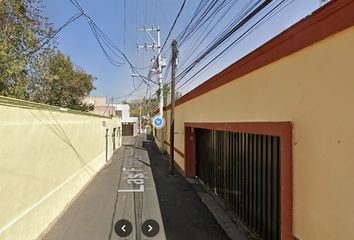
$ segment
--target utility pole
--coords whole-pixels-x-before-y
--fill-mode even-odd
[[[175,81],[176,75],[177,57],[178,55],[177,42],[174,38],[172,41],[172,64],[171,85],[171,115],[170,120],[171,118],[170,125],[170,159],[169,174],[173,176],[174,174],[174,125],[175,117],[174,119],[175,103]]]
[[[146,28],[144,25],[144,28],[140,29],[136,29],[139,31],[143,31],[147,33],[151,39],[153,43],[149,46],[146,42],[144,45],[137,45],[138,49],[143,47],[146,51],[148,47],[149,48],[157,49],[157,58],[154,64],[156,63],[155,69],[158,79],[159,88],[160,94],[159,111],[159,115],[162,119],[163,117],[163,109],[164,103],[163,98],[163,94],[162,73],[162,68],[166,65],[165,61],[161,61],[164,59],[161,56],[160,34],[160,30],[159,26],[150,28]],[[160,149],[163,154],[164,152],[164,130],[162,127],[160,130],[160,141],[161,145]],[[157,35],[157,40],[155,40],[153,36],[149,33],[152,31],[156,31]]]
[[[140,48],[144,48],[146,51],[148,47],[149,48],[157,49],[157,50],[156,71],[158,79],[160,94],[159,113],[160,117],[163,117],[163,108],[164,104],[163,99],[163,95],[162,76],[162,67],[165,66],[164,61],[162,61],[161,53],[160,36],[160,30],[159,26],[150,28],[146,28],[144,25],[144,28],[138,29],[137,30],[139,31],[143,31],[147,33],[153,42],[150,46],[146,43],[143,45],[139,45],[136,47]],[[157,39],[156,41],[150,33],[152,31],[156,31],[157,35]]]
[[[142,117],[141,112],[142,108],[143,107],[139,106],[139,136],[141,134],[142,124]]]

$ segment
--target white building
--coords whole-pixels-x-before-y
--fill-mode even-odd
[[[88,96],[83,99],[83,103],[85,103],[88,107],[89,112],[103,116],[112,117],[112,116],[116,116],[115,113],[114,108],[113,106],[109,106],[107,102],[107,98],[103,96]]]
[[[112,104],[112,105],[115,109],[115,115],[122,118],[122,136],[134,136],[138,135],[138,127],[139,121],[138,117],[130,117],[130,106],[127,104]]]

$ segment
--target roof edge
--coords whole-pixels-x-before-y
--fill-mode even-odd
[[[354,26],[354,0],[333,0],[315,11],[310,15],[299,21],[287,29],[226,68],[184,95],[176,101],[175,105],[177,106],[185,103],[227,83],[235,80],[249,73],[301,50],[328,37],[353,26]],[[164,106],[164,110],[170,109],[172,105]]]

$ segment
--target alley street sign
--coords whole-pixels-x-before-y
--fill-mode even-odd
[[[155,118],[154,116],[153,122],[153,126],[158,129],[160,129],[164,127],[165,123],[165,121],[163,117],[157,116]]]

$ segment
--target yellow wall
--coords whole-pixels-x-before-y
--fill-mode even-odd
[[[75,196],[105,163],[105,128],[109,129],[109,148],[108,158],[112,155],[113,150],[112,141],[112,129],[120,127],[120,122],[117,118],[112,119],[43,109],[41,106],[36,108],[26,107],[24,103],[16,104],[4,104],[0,102],[0,197],[0,239],[35,239],[61,212]],[[106,121],[108,127],[103,127],[102,121]],[[120,144],[120,139],[116,138],[116,142]],[[2,100],[12,101],[1,97]]]
[[[291,55],[255,71],[183,104],[176,107],[176,121],[175,128],[177,132],[175,143],[176,148],[184,153],[184,122],[236,122],[259,121],[293,121],[293,170],[294,178],[293,193],[294,235],[300,240],[313,240],[354,239],[354,110],[354,69],[353,65],[354,53],[354,26]],[[180,167],[184,168],[183,159],[176,153]]]

